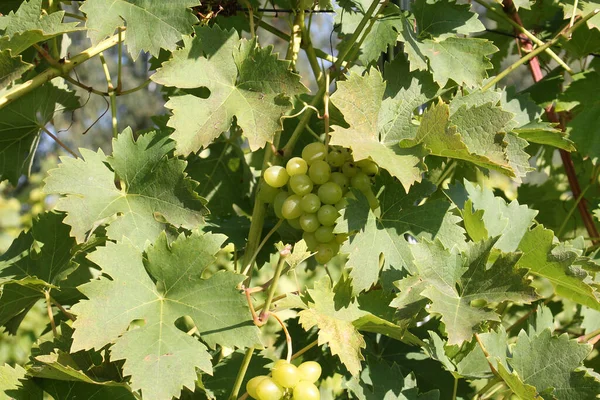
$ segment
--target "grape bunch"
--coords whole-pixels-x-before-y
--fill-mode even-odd
[[[272,166],[264,171],[264,182],[259,191],[260,198],[267,203],[272,203],[277,217],[286,219],[292,227],[303,231],[303,238],[310,251],[314,251],[317,262],[324,264],[337,254],[341,245],[348,237],[344,234],[334,234],[335,224],[341,210],[348,204],[347,198],[354,196],[348,189],[352,187],[364,193],[372,209],[377,208],[378,202],[371,188],[371,178],[378,173],[378,165],[368,158],[355,162],[349,149],[337,147],[332,147],[329,151],[327,146],[319,142],[313,142],[304,147],[301,157],[292,157],[285,166]]]
[[[321,367],[317,362],[309,361],[302,363],[298,367],[284,360],[279,360],[275,364],[271,372],[271,377],[261,375],[250,379],[245,387],[248,393],[253,399],[262,400],[279,400],[283,399],[300,400],[320,400],[320,393],[315,383],[319,378],[322,371]]]

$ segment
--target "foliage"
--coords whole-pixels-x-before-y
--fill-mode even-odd
[[[321,1],[279,0],[267,3],[280,10],[275,16],[254,0],[240,2],[132,0],[66,2],[43,0],[11,0],[0,3],[0,327],[0,398],[223,399],[243,399],[245,391],[259,399],[593,399],[600,394],[600,259],[598,255],[600,203],[599,131],[600,5],[597,1],[494,1],[416,0],[409,2],[358,0]],[[105,102],[112,120],[84,137],[74,133],[97,112],[89,99]],[[124,126],[128,111],[152,123],[151,129],[137,130]],[[166,110],[157,116],[144,105],[156,103],[153,91],[160,91]],[[92,74],[105,77],[106,91],[84,68],[92,58],[101,60]],[[132,68],[142,69],[147,79],[136,87]],[[112,129],[112,142],[96,131]],[[330,32],[319,18],[335,21]],[[78,51],[82,35],[90,47]],[[128,100],[136,91],[143,101]]]

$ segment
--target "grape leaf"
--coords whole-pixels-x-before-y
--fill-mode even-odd
[[[292,109],[290,97],[305,92],[306,88],[300,83],[299,76],[288,69],[290,62],[278,59],[272,47],[260,48],[255,41],[240,40],[235,30],[225,31],[217,26],[196,28],[194,37],[184,37],[184,48],[173,53],[173,58],[164,64],[152,77],[154,81],[163,85],[189,89],[196,88],[206,88],[211,92],[206,99],[189,94],[173,97],[167,102],[166,107],[174,111],[168,125],[176,130],[172,136],[177,142],[176,153],[186,155],[208,145],[223,132],[229,129],[234,118],[238,126],[242,128],[252,150],[256,150],[271,141],[275,132],[282,130],[281,116]],[[198,75],[198,69],[206,72]]]
[[[78,288],[90,299],[77,304],[71,309],[79,317],[73,324],[75,330],[71,352],[94,348],[99,349],[112,342],[111,355],[114,360],[125,359],[124,374],[130,376],[133,390],[141,389],[145,398],[154,399],[170,398],[178,395],[183,386],[193,389],[196,378],[196,367],[208,374],[212,373],[211,358],[205,346],[195,338],[176,328],[174,324],[177,319],[186,315],[191,317],[198,328],[200,337],[210,346],[246,347],[259,345],[258,330],[251,322],[246,300],[236,286],[244,280],[243,276],[229,272],[219,272],[206,279],[201,277],[204,271],[215,259],[215,255],[226,237],[220,235],[192,233],[190,237],[181,236],[169,246],[165,234],[160,235],[156,243],[148,249],[145,264],[141,252],[127,243],[111,244],[97,250],[88,257],[112,279],[100,278]],[[126,330],[133,320],[144,320],[144,326],[131,330]]]
[[[0,50],[0,89],[4,88],[12,81],[20,77],[25,72],[34,67],[33,65],[22,60],[21,56],[13,56],[11,50]]]
[[[597,0],[579,0],[577,3],[577,9],[575,9],[575,0],[566,0],[559,2],[564,11],[564,19],[570,18],[573,13],[577,16],[583,17],[596,10],[600,8],[600,2]],[[594,28],[600,30],[600,14],[597,14],[591,18],[587,21],[587,25],[591,28]]]
[[[38,381],[40,386],[55,400],[68,400],[91,399],[131,400],[137,399],[127,388],[119,387],[98,385],[79,382],[52,380],[43,379]]]
[[[497,370],[499,375],[513,393],[523,400],[540,400],[541,398],[538,394],[536,388],[523,382],[516,372],[509,372],[508,368],[502,364],[500,364]]]
[[[393,120],[397,117],[392,107],[384,105],[385,84],[380,73],[376,70],[372,70],[363,77],[355,73],[351,73],[347,80],[339,83],[337,91],[332,95],[331,100],[342,113],[349,124],[350,128],[337,127],[331,135],[331,144],[352,148],[355,161],[370,157],[380,166],[399,179],[406,190],[415,182],[420,182],[422,170],[420,165],[421,151],[417,149],[401,149],[398,145],[398,138],[394,132],[389,129]]]
[[[526,232],[517,249],[523,252],[523,257],[519,260],[518,267],[529,269],[529,273],[548,279],[552,284],[557,295],[570,299],[588,307],[600,311],[600,303],[596,291],[590,286],[591,282],[585,271],[572,263],[579,257],[578,253],[566,247],[553,244],[554,235],[552,231],[546,229],[540,225]]]
[[[64,23],[62,22],[65,12],[61,11],[55,12],[49,15],[42,13],[42,0],[30,0],[22,3],[17,11],[8,13],[6,16],[0,16],[0,50],[10,49],[15,57],[34,44],[47,40],[65,33],[77,31],[83,29],[77,27],[78,22]]]
[[[577,59],[585,57],[593,53],[600,52],[600,29],[591,29],[587,27],[581,27],[573,32],[571,36],[568,40],[561,40],[562,46],[566,49],[573,59]]]
[[[127,25],[127,34],[125,38],[125,43],[134,60],[138,57],[140,52],[146,51],[155,56],[159,54],[161,48],[169,50],[175,50],[177,43],[181,40],[183,35],[191,34],[193,27],[198,21],[189,8],[200,5],[199,0],[173,0],[166,2],[158,0],[87,0],[79,9],[87,15],[86,25],[88,37],[96,44],[114,33],[117,28]]]
[[[350,272],[354,293],[367,289],[378,280],[381,267],[379,258],[382,253],[384,257],[383,270],[395,269],[400,270],[405,267],[411,258],[409,246],[403,235],[408,233],[417,238],[438,238],[445,246],[459,245],[464,238],[464,231],[456,223],[460,220],[449,212],[450,204],[443,200],[428,201],[418,207],[414,205],[435,191],[435,186],[427,181],[417,185],[408,193],[388,174],[382,176],[379,183],[385,188],[379,198],[381,212],[378,216],[371,210],[366,199],[362,194],[355,192],[357,200],[349,199],[349,204],[338,219],[336,229],[339,232],[359,231],[342,246],[341,252],[350,254],[347,264],[353,270]]]
[[[485,30],[484,26],[479,20],[477,14],[470,11],[470,5],[466,4],[458,5],[455,1],[449,0],[438,1],[424,0],[417,0],[411,8],[415,16],[419,38],[426,38],[430,35],[441,40],[458,34],[467,35]]]
[[[68,212],[64,222],[72,227],[71,234],[80,242],[86,241],[86,234],[102,224],[108,224],[107,231],[108,238],[121,241],[126,236],[136,247],[143,248],[147,241],[154,241],[163,230],[166,222],[192,230],[203,223],[203,216],[207,213],[203,199],[193,191],[198,184],[183,173],[187,163],[183,160],[167,157],[175,145],[165,134],[150,132],[140,136],[134,142],[132,130],[127,128],[113,142],[113,155],[107,158],[100,149],[97,153],[81,148],[83,159],[61,158],[62,164],[56,169],[49,171],[44,191],[64,195],[57,204],[55,209]],[[120,187],[115,186],[115,179],[120,180]]]
[[[43,398],[43,394],[39,387],[31,380],[26,379],[26,370],[18,364],[14,368],[8,365],[4,365],[0,367],[0,400],[11,400],[15,399],[19,400],[23,399],[32,400],[40,400]]]
[[[29,93],[0,109],[0,132],[2,132],[2,141],[0,145],[0,181],[7,179],[15,186],[23,173],[28,173],[39,141],[39,131],[53,118],[56,111],[76,109],[79,105],[78,99],[73,93],[67,89],[62,80],[57,80],[45,84],[34,91]]]
[[[580,369],[584,360],[591,351],[591,345],[579,343],[575,340],[570,340],[567,334],[552,336],[550,330],[546,329],[537,335],[529,336],[523,331],[520,332],[516,345],[512,349],[512,355],[509,359],[509,363],[525,384],[535,386],[539,393],[543,393],[545,397],[551,395],[558,400],[569,399],[592,399],[600,392],[600,382],[587,374],[584,370]]]

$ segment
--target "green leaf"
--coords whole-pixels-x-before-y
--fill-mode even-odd
[[[593,53],[600,52],[600,29],[591,29],[587,27],[581,27],[575,31],[568,40],[563,40],[561,41],[564,48],[567,49],[572,58],[577,59],[585,57]]]
[[[501,364],[498,367],[498,372],[500,376],[513,393],[523,400],[536,400],[541,399],[537,392],[536,388],[523,382],[516,372],[509,372],[508,368]]]
[[[416,238],[438,239],[447,246],[459,245],[464,238],[464,231],[456,223],[460,220],[449,212],[450,204],[443,200],[430,200],[419,206],[414,206],[417,202],[426,197],[435,190],[435,186],[428,182],[417,185],[408,193],[388,174],[382,176],[380,183],[385,188],[379,198],[381,211],[378,216],[371,210],[365,197],[360,193],[355,192],[357,200],[349,199],[349,203],[337,223],[336,232],[358,232],[342,246],[341,252],[349,254],[347,266],[353,268],[350,273],[354,294],[367,289],[377,282],[381,267],[385,271],[392,269],[398,271],[406,267],[412,257],[410,252],[409,245],[403,235],[407,233]],[[379,264],[382,253],[384,258],[383,266]]]
[[[212,374],[211,358],[205,345],[195,338],[176,328],[175,321],[182,316],[190,316],[198,328],[199,335],[208,346],[246,347],[259,345],[258,330],[249,319],[250,313],[244,296],[236,287],[245,277],[231,272],[219,272],[208,278],[202,278],[203,271],[213,263],[225,236],[193,233],[190,237],[181,236],[169,246],[163,233],[148,251],[146,264],[141,251],[126,243],[116,244],[110,243],[88,256],[112,279],[101,278],[84,285],[79,289],[90,299],[79,303],[71,309],[78,317],[74,324],[72,352],[92,348],[99,349],[112,342],[111,357],[116,360],[124,359],[124,374],[130,377],[133,390],[141,389],[146,398],[161,399],[179,395],[183,386],[193,389],[196,378],[196,368]],[[136,329],[127,330],[133,320],[144,320],[144,325]]]
[[[0,181],[7,179],[15,186],[20,176],[29,171],[39,140],[40,129],[53,119],[56,111],[73,110],[79,107],[78,99],[73,92],[69,91],[62,80],[55,80],[44,85],[34,91],[29,93],[0,109],[0,132],[2,132],[2,142],[0,146]]]
[[[282,130],[281,116],[292,109],[291,97],[306,91],[298,76],[289,70],[289,62],[278,59],[272,47],[260,48],[255,41],[240,40],[235,30],[223,31],[218,26],[210,27],[196,27],[195,36],[184,38],[184,48],[174,52],[171,60],[165,63],[152,77],[154,81],[163,85],[189,89],[206,87],[211,93],[203,98],[188,94],[171,98],[165,106],[174,111],[168,125],[176,129],[172,137],[177,141],[176,153],[186,155],[207,146],[223,132],[229,129],[234,119],[248,140],[251,149],[255,150],[272,141],[275,132]],[[206,71],[198,75],[197,70]]]
[[[53,399],[58,400],[100,399],[123,400],[133,400],[137,398],[127,389],[120,387],[97,385],[80,382],[63,381],[53,380],[41,380],[40,385]]]
[[[573,13],[577,16],[583,17],[596,10],[600,8],[600,2],[597,0],[579,0],[577,3],[577,7],[575,10],[575,0],[564,0],[559,3],[564,11],[564,19],[570,18]],[[587,25],[591,28],[600,29],[600,14],[596,14],[595,16],[591,18],[587,21]]]
[[[21,56],[12,56],[11,49],[0,51],[0,89],[5,88],[9,83],[18,78],[25,72],[34,67],[33,65],[22,60]]]
[[[523,257],[519,260],[518,267],[528,269],[531,274],[548,279],[554,287],[556,294],[596,310],[600,311],[600,303],[596,291],[590,286],[591,282],[586,272],[582,269],[572,264],[580,255],[571,249],[553,244],[554,233],[540,225],[531,230],[528,230],[519,245],[519,250],[523,252]]]
[[[447,0],[440,1],[424,0],[417,0],[411,8],[416,20],[419,37],[425,38],[430,35],[441,40],[458,34],[467,35],[485,30],[484,26],[479,20],[477,14],[470,11],[471,6],[467,4],[458,5],[455,1]]]
[[[422,168],[420,164],[422,155],[418,149],[401,149],[398,145],[398,136],[389,128],[396,116],[392,107],[386,105],[384,100],[385,84],[380,73],[374,69],[362,76],[352,72],[347,80],[338,83],[338,90],[332,95],[331,100],[344,115],[345,120],[350,124],[349,128],[337,127],[331,135],[331,144],[352,148],[355,161],[370,157],[381,167],[385,169],[392,175],[398,178],[407,191],[413,183],[421,181]]]
[[[85,241],[88,234],[101,225],[106,224],[108,238],[119,241],[125,237],[139,248],[143,248],[148,241],[153,242],[164,229],[167,223],[188,229],[194,229],[203,223],[203,216],[207,213],[203,199],[193,191],[198,184],[184,174],[187,162],[179,159],[168,157],[175,145],[165,134],[150,132],[140,136],[134,142],[132,130],[127,128],[113,142],[113,155],[107,158],[100,149],[97,153],[81,148],[83,159],[61,158],[62,164],[49,172],[45,187],[45,192],[65,195],[57,202],[56,209],[68,212],[64,222],[72,227],[71,234],[80,242]],[[119,186],[115,186],[115,179],[119,180]]]
[[[43,394],[39,387],[32,381],[26,378],[26,370],[18,364],[13,368],[8,365],[4,365],[0,367],[0,400],[22,400],[40,400],[43,398]]]
[[[155,56],[159,54],[160,49],[175,50],[177,43],[181,40],[183,35],[190,34],[198,21],[189,8],[200,5],[199,0],[174,0],[166,2],[158,0],[87,0],[79,9],[87,15],[86,25],[89,38],[96,44],[114,33],[117,28],[127,25],[127,32],[125,40],[129,52],[135,61],[141,51],[146,51]]]

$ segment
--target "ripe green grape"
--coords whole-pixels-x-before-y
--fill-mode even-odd
[[[329,181],[333,182],[339,185],[344,193],[348,190],[348,187],[350,183],[350,181],[343,173],[339,172],[332,172]]]
[[[330,151],[327,155],[327,162],[333,167],[340,167],[345,163],[346,159],[345,155],[341,152],[337,150],[332,150],[334,151]]]
[[[327,243],[335,239],[335,236],[333,232],[333,226],[320,226],[315,232],[315,237],[318,242],[323,243]]]
[[[301,226],[299,219],[300,218],[293,218],[295,219],[291,219],[287,220],[287,222],[291,227],[295,229],[300,230],[302,229]]]
[[[319,263],[324,265],[325,264],[331,260],[331,259],[335,254],[332,247],[327,243],[320,243],[316,248],[315,260]]]
[[[302,230],[306,232],[313,232],[317,230],[321,224],[320,224],[316,214],[312,213],[305,213],[304,215],[303,213],[299,219],[299,222]]]
[[[320,186],[317,193],[322,203],[327,204],[334,204],[338,202],[342,198],[343,194],[341,187],[337,184],[333,182],[326,182]]]
[[[309,251],[315,251],[315,250],[319,244],[319,243],[316,239],[314,233],[310,232],[304,232],[302,236],[302,237],[306,244]]]
[[[337,239],[336,235],[334,235],[334,239],[327,243],[330,247],[331,248],[334,255],[338,253],[340,249],[340,245],[337,241],[336,239]]]
[[[314,361],[306,361],[298,366],[298,371],[301,375],[301,380],[307,382],[314,383],[320,378],[322,371],[320,364]]]
[[[313,188],[313,183],[310,177],[306,175],[293,175],[290,179],[289,184],[292,191],[298,195],[303,196],[311,192]]]
[[[365,192],[370,190],[371,188],[371,183],[370,179],[366,174],[362,172],[358,172],[356,175],[351,178],[351,186],[359,190],[364,193]]]
[[[294,387],[292,400],[320,400],[320,394],[319,390],[313,383],[305,381],[301,381]]]
[[[271,186],[265,182],[264,181],[260,184],[259,188],[258,193],[257,195],[259,199],[265,203],[269,204],[273,202],[276,196],[279,192],[279,189]]]
[[[321,225],[326,226],[330,226],[334,225],[336,221],[340,214],[336,208],[330,205],[324,205],[317,211],[317,218]]]
[[[302,151],[302,158],[306,161],[309,166],[313,163],[318,160],[324,160],[326,156],[327,152],[327,148],[323,143],[317,142],[313,142],[304,147]]]
[[[302,198],[298,195],[295,194],[288,197],[283,203],[281,207],[281,214],[284,218],[288,220],[298,218],[302,215],[302,210],[300,204]]]
[[[302,210],[306,213],[316,213],[319,209],[321,206],[321,202],[319,198],[316,194],[312,193],[309,193],[302,198],[301,205]]]
[[[256,395],[258,400],[280,400],[283,396],[284,393],[282,388],[272,379],[268,377],[259,382],[256,388]]]
[[[331,174],[330,166],[325,162],[321,160],[317,160],[312,163],[309,168],[309,175],[312,180],[315,184],[322,184],[326,183],[329,179]]]
[[[268,377],[263,375],[262,375],[251,378],[247,383],[246,386],[246,390],[251,397],[255,399],[258,397],[256,391],[256,389],[259,383],[266,378]]]
[[[288,182],[289,176],[285,168],[278,166],[271,166],[265,170],[264,174],[264,178],[265,182],[271,186],[277,188],[282,187]]]
[[[379,172],[379,168],[377,164],[371,160],[369,159],[362,159],[364,160],[357,161],[356,164],[361,170],[364,173],[369,176],[375,176]]]
[[[280,191],[275,197],[273,204],[274,211],[277,217],[277,218],[281,219],[283,218],[282,211],[282,207],[285,201],[289,196],[289,193],[285,191]]]
[[[338,211],[343,209],[348,206],[349,203],[346,197],[343,198],[335,204],[335,207]]]
[[[300,380],[301,376],[297,369],[295,365],[285,362],[286,363],[277,363],[272,370],[272,377],[275,382],[281,386],[285,388],[291,388],[295,387]]]
[[[307,162],[303,159],[299,157],[294,157],[287,161],[286,170],[289,175],[290,176],[306,174],[308,170],[308,166]]]
[[[344,156],[346,161],[351,161],[353,160],[352,153],[351,149],[342,147],[338,149]]]
[[[350,161],[348,161],[342,165],[342,171],[343,173],[346,177],[351,178],[356,175],[359,171],[359,170],[356,166],[356,164]]]

